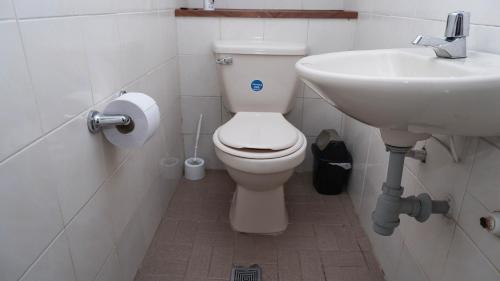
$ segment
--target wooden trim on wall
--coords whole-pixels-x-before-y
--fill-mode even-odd
[[[251,18],[312,18],[335,19],[356,19],[358,16],[358,12],[354,11],[336,10],[290,10],[268,9],[218,9],[214,11],[208,11],[201,9],[181,8],[175,10],[175,17],[228,17]]]

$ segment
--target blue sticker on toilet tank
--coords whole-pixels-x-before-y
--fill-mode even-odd
[[[260,80],[254,80],[253,82],[252,80],[251,87],[252,91],[257,92],[261,91],[263,88],[263,82]]]

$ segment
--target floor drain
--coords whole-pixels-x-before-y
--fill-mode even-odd
[[[235,266],[233,266],[231,273],[231,281],[261,281],[261,268],[257,265],[253,265],[249,267]]]

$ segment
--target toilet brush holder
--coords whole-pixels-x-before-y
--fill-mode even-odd
[[[186,179],[193,181],[195,181],[203,179],[205,175],[205,161],[201,158],[196,158],[192,157],[194,158],[189,158],[185,160],[184,165],[184,175]]]

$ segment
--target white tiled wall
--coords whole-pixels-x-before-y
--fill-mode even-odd
[[[0,0],[0,125],[3,129],[0,142],[0,280],[125,281],[132,279],[159,222],[180,174],[183,156],[182,143],[176,28],[173,10],[177,5],[174,0],[78,1],[46,0]],[[86,115],[90,109],[101,109],[122,89],[148,93],[158,102],[162,116],[160,129],[143,148],[131,151],[119,150],[107,142],[101,134],[92,135],[86,129]]]
[[[246,0],[215,0],[216,8],[239,9],[342,9],[344,1],[349,1],[347,0],[254,0],[250,1]],[[203,0],[186,0],[185,5],[186,7],[195,8],[199,8],[203,7]]]
[[[197,121],[201,112],[204,116],[200,146],[200,155],[207,160],[208,167],[214,169],[224,168],[215,155],[211,136],[214,130],[232,117],[223,106],[221,96],[221,85],[216,71],[215,58],[211,48],[214,40],[222,39],[235,40],[265,40],[299,42],[307,44],[311,54],[336,51],[349,50],[353,48],[355,21],[342,19],[335,20],[311,19],[266,19],[244,18],[202,18],[178,17],[177,23],[180,70],[180,74],[184,143],[186,156],[192,156]],[[297,97],[295,107],[287,116],[288,120],[305,133],[310,144],[322,129],[335,129],[342,132],[342,114],[333,108],[321,99],[313,91],[301,84],[297,90]],[[311,170],[313,166],[309,148],[306,160],[299,169],[304,170]]]
[[[425,145],[428,153],[427,163],[423,164],[407,158],[403,182],[406,196],[426,192],[436,199],[452,198],[452,211],[450,217],[435,215],[423,224],[401,215],[401,225],[392,237],[384,238],[377,235],[371,230],[371,215],[386,174],[388,157],[377,130],[345,116],[344,121],[344,134],[354,158],[354,169],[349,188],[349,192],[364,227],[367,231],[378,258],[384,269],[387,281],[416,280],[443,281],[500,280],[500,238],[492,236],[479,226],[479,218],[492,211],[500,209],[500,191],[498,171],[500,167],[500,151],[497,139],[457,138],[461,162],[455,164],[442,146],[432,139],[419,143],[419,147]],[[355,39],[355,49],[364,49],[408,47],[417,34],[442,36],[447,13],[456,10],[472,11],[472,24],[469,48],[496,53],[500,53],[500,43],[497,39],[500,29],[498,14],[499,4],[494,1],[422,1],[353,0],[345,2],[345,8],[360,11]],[[439,136],[442,140],[447,141],[445,137]]]

